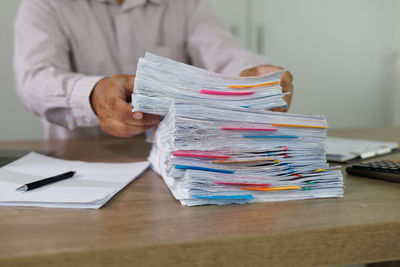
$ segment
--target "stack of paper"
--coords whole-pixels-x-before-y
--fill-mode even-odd
[[[154,143],[149,159],[154,169],[160,173],[175,197],[184,205],[222,204],[273,201],[343,196],[343,182],[341,172],[338,168],[330,168],[327,164],[325,156],[327,122],[323,116],[306,116],[265,111],[265,109],[284,105],[282,90],[279,83],[281,72],[265,76],[248,78],[229,78],[149,54],[139,62],[133,98],[134,111],[163,115],[167,114],[150,140]]]
[[[168,114],[159,127],[156,133],[155,143],[149,160],[157,171],[159,171],[175,197],[185,205],[220,204],[286,200],[328,197],[341,197],[343,193],[343,184],[341,172],[338,168],[328,168],[325,158],[326,119],[318,116],[304,116],[264,111],[255,111],[233,108],[204,105],[194,105],[186,103],[177,103],[172,105]]]
[[[134,110],[164,116],[167,112],[172,101],[187,101],[198,104],[203,103],[236,107],[242,107],[261,110],[279,107],[286,105],[282,98],[286,93],[282,93],[282,89],[280,85],[280,78],[283,72],[277,72],[267,75],[256,77],[234,77],[228,78],[216,73],[211,72],[148,53],[144,57],[139,60],[135,81],[135,89],[132,98],[132,103]]]
[[[45,156],[32,152],[30,154],[12,163],[0,168],[0,206],[33,206],[46,207],[69,208],[99,208],[103,205],[144,171],[149,166],[149,162],[125,163],[92,163],[77,161],[71,161],[58,159]],[[29,191],[24,192],[16,191],[16,187],[62,173],[68,171],[77,171],[74,177]]]

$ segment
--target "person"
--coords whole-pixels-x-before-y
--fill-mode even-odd
[[[138,112],[132,113],[132,108],[129,104],[131,95],[134,89],[134,75],[138,59],[147,51],[182,62],[223,74],[248,76],[264,74],[283,69],[276,66],[268,65],[265,58],[244,49],[213,13],[212,13],[205,0],[25,0],[21,4],[14,24],[14,68],[17,92],[25,106],[40,117],[45,129],[45,139],[59,139],[100,136],[106,133],[120,137],[131,137],[159,124],[160,118],[156,116]],[[283,91],[290,93],[293,89],[291,73],[286,71],[281,80]],[[291,95],[287,95],[288,104],[286,110],[290,106]]]

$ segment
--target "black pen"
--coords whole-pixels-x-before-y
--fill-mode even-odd
[[[50,184],[66,179],[70,178],[74,176],[76,172],[74,171],[71,171],[64,173],[54,176],[40,180],[30,183],[24,185],[16,189],[16,191],[27,191],[31,190]]]

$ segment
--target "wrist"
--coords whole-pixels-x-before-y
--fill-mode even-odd
[[[103,78],[97,82],[93,88],[89,97],[89,99],[91,106],[92,109],[95,114],[98,115],[97,110],[98,97],[101,95],[98,92],[103,88],[105,84],[108,80],[110,78]]]

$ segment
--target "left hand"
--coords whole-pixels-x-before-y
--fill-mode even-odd
[[[288,71],[286,71],[281,77],[281,81],[280,81],[283,93],[289,92],[291,93],[287,95],[283,98],[286,103],[287,103],[286,108],[282,107],[280,107],[272,109],[272,111],[277,111],[284,112],[288,111],[288,110],[290,106],[293,93],[293,83],[292,85],[293,78],[292,74]],[[254,76],[258,76],[278,71],[285,70],[281,67],[270,65],[261,65],[242,71],[239,75],[243,77]]]

